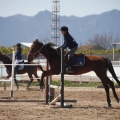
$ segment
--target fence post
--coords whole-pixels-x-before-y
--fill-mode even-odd
[[[64,105],[64,50],[62,46],[61,51],[61,106],[63,109]]]
[[[49,91],[49,85],[48,84],[49,76],[47,76],[46,79],[46,104],[48,104],[49,94],[48,95]],[[49,64],[47,60],[47,68],[45,69],[49,70]]]
[[[14,81],[14,68],[15,56],[15,52],[13,50],[12,63],[12,71],[11,75],[12,73],[11,80],[11,84],[10,95],[11,99],[13,97],[13,93]]]

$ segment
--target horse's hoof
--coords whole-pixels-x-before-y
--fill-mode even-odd
[[[40,86],[40,89],[43,90],[45,88],[42,86]]]
[[[118,98],[116,99],[119,104],[120,100],[120,99]]]
[[[111,109],[112,107],[111,103],[109,106],[108,104],[108,108]]]
[[[5,87],[4,90],[7,90]]]
[[[29,91],[29,88],[26,88],[26,91]]]
[[[38,85],[43,86],[44,86],[44,83],[41,83]]]

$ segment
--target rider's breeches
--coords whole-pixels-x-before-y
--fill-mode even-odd
[[[78,48],[78,46],[75,47],[71,49],[71,50],[67,52],[68,57],[68,61],[71,57],[73,57],[74,54]]]
[[[21,60],[16,59],[14,65],[15,68],[17,65]]]

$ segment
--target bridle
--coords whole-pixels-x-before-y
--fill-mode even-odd
[[[43,49],[45,45],[43,43],[43,46],[36,52],[32,54],[32,52],[31,54],[29,50],[28,56],[29,55],[31,55],[33,58],[36,57],[40,56],[40,53],[42,49]]]

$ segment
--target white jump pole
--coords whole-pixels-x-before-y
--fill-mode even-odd
[[[61,87],[60,86],[52,85],[50,85],[50,88],[59,89],[60,91]]]
[[[12,73],[10,74],[12,74],[11,78],[11,82],[10,95],[11,99],[13,97],[13,93],[14,81],[14,69],[15,57],[15,52],[13,50],[12,63]]]

